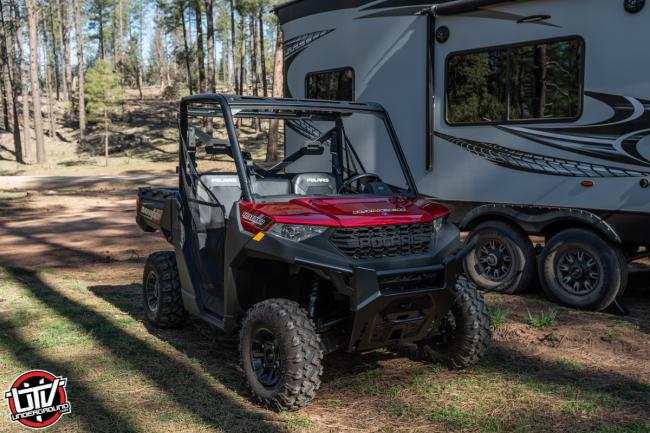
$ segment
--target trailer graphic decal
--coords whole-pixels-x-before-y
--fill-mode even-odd
[[[500,126],[499,129],[526,139],[565,151],[611,161],[643,167],[650,167],[650,160],[639,151],[639,143],[650,135],[650,101],[631,97],[593,92],[585,92],[585,95],[603,103],[610,107],[613,113],[608,119],[599,122],[583,125],[535,128],[511,126]]]
[[[284,46],[285,52],[284,51],[285,61],[290,62],[292,58],[294,58],[301,52],[307,48],[310,44],[319,39],[334,31],[336,29],[326,29],[328,30],[323,30],[304,34],[290,39],[286,41]]]
[[[637,171],[590,163],[580,161],[563,159],[525,152],[504,147],[497,144],[477,141],[450,136],[436,131],[436,136],[452,143],[471,153],[503,167],[515,170],[559,176],[578,177],[644,177],[650,175],[650,172]]]

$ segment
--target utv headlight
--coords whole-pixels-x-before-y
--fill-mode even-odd
[[[445,223],[446,223],[447,217],[441,217],[443,218],[438,218],[433,220],[433,229],[434,233],[438,233],[442,228]]]
[[[299,242],[306,240],[321,234],[327,229],[327,227],[321,226],[286,224],[274,224],[268,232],[275,235],[292,241]]]

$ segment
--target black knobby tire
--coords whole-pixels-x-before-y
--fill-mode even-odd
[[[165,251],[151,254],[146,261],[143,279],[143,303],[147,318],[150,323],[159,328],[179,328],[186,322],[188,315],[184,308],[178,271],[174,252]]]
[[[256,304],[248,311],[240,332],[240,354],[242,367],[253,395],[261,404],[274,410],[298,410],[313,399],[321,383],[323,353],[320,338],[312,321],[305,310],[298,303],[284,299],[269,299]],[[269,361],[279,359],[270,370],[279,365],[274,380],[266,380],[274,374],[264,374],[268,364],[263,367],[259,358],[259,345],[254,352],[254,346],[260,333],[273,336],[273,345],[277,345],[277,353]],[[257,362],[258,372],[263,375],[262,379],[258,378],[253,362]],[[263,362],[269,362],[266,358]]]
[[[530,239],[519,227],[500,221],[488,221],[478,225],[470,234],[467,242],[476,242],[476,248],[466,256],[463,263],[466,274],[473,283],[483,290],[493,291],[510,294],[521,292],[529,287],[536,274],[536,254]]]
[[[490,315],[482,294],[466,278],[461,276],[456,283],[453,301],[448,315],[443,319],[443,323],[434,330],[427,339],[417,343],[414,354],[417,359],[427,361],[444,363],[453,369],[461,369],[469,367],[477,363],[487,352],[491,337],[491,324]]]
[[[546,245],[540,256],[540,279],[543,290],[550,299],[560,304],[571,307],[594,311],[603,311],[626,289],[628,276],[626,261],[620,247],[608,241],[596,233],[587,229],[569,229],[554,235]]]

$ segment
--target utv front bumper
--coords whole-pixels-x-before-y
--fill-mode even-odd
[[[419,341],[425,338],[433,327],[445,317],[453,301],[455,285],[463,257],[471,250],[471,246],[466,246],[458,252],[448,256],[439,264],[414,268],[385,270],[381,271],[359,267],[354,268],[348,287],[352,312],[352,322],[347,351],[364,351],[396,343]]]

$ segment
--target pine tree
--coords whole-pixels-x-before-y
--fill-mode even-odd
[[[110,130],[109,125],[111,124],[110,115],[116,112],[122,97],[119,75],[113,72],[110,65],[107,61],[99,59],[87,72],[86,95],[88,115],[90,119],[102,121],[104,128],[104,145],[105,163],[108,167]]]
[[[34,127],[37,145],[36,150],[38,163],[42,164],[46,162],[41,105],[41,99],[37,55],[39,51],[37,10],[35,0],[26,0],[27,15],[29,32],[29,41],[30,51],[29,55],[30,61],[30,75],[34,123]]]

